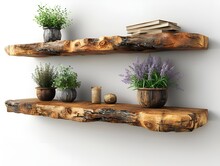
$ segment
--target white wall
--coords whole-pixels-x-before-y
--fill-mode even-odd
[[[189,1],[163,0],[92,0],[52,0],[37,1],[23,0],[9,0],[0,2],[0,74],[1,78],[0,85],[0,166],[46,166],[50,165],[57,166],[63,165],[68,166],[103,166],[119,166],[123,165],[130,166],[136,165],[143,166],[183,166],[187,165],[214,166],[219,166],[220,142],[220,113],[219,109],[220,89],[220,38],[219,34],[220,24],[219,20],[220,10],[220,1],[216,0],[205,1],[197,0]],[[89,37],[97,37],[105,35],[126,35],[126,25],[159,18],[176,22],[181,26],[184,31],[199,33],[206,35],[210,38],[210,48],[206,51],[178,51],[151,53],[166,59],[172,59],[184,76],[180,84],[185,91],[170,90],[168,105],[205,108],[209,108],[209,124],[190,133],[164,133],[152,132],[142,128],[119,124],[114,124],[98,122],[90,123],[83,123],[61,120],[56,120],[48,118],[11,113],[7,113],[4,102],[9,99],[14,99],[35,97],[35,84],[31,78],[31,74],[38,63],[43,62],[49,62],[55,65],[61,64],[72,65],[82,81],[82,85],[78,92],[78,99],[90,100],[90,86],[100,84],[103,88],[103,93],[112,92],[118,94],[119,102],[136,103],[136,92],[129,89],[120,80],[119,74],[123,72],[126,67],[138,57],[145,58],[149,54],[124,54],[65,57],[33,58],[8,56],[4,51],[4,47],[11,44],[38,42],[42,41],[42,29],[32,20],[39,3],[53,5],[58,4],[72,11],[73,24],[63,31],[63,39],[73,39]]]

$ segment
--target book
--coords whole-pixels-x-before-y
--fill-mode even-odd
[[[133,29],[131,30],[127,30],[127,31],[129,34],[137,32],[139,30],[143,30],[141,31],[146,30],[144,31],[149,30],[161,28],[167,28],[165,27],[169,28],[167,27],[172,28],[174,29],[172,30],[180,30],[180,27],[176,25],[174,25],[170,23],[166,22],[168,23],[163,23],[158,25],[150,26],[142,28]]]
[[[178,32],[180,29],[173,27],[166,27],[162,28],[159,28],[155,29],[147,30],[138,29],[138,30],[130,34],[133,34],[131,35],[136,34],[143,34],[144,33],[148,34],[152,33],[150,34],[155,33],[170,32]]]
[[[164,23],[170,23],[174,25],[176,25],[178,24],[173,22],[162,20],[152,20],[154,21],[145,22],[137,24],[126,26],[126,29],[129,30],[135,29],[139,28],[146,27],[154,25],[158,25]]]
[[[175,32],[179,32],[175,30],[168,30],[158,29],[154,29],[156,30],[142,31],[138,31],[134,33],[131,34],[132,36],[144,34],[154,34],[166,32],[174,33]]]

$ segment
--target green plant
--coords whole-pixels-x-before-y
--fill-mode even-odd
[[[32,77],[33,79],[39,87],[44,87],[48,88],[53,87],[53,82],[57,74],[56,69],[48,63],[43,64],[45,65],[40,64],[38,67],[38,65],[36,66],[35,71],[36,72],[32,73]]]
[[[69,18],[69,14],[66,8],[65,9],[61,9],[60,5],[59,7],[58,5],[53,8],[49,7],[46,6],[48,5],[38,5],[37,15],[35,15],[34,20],[36,23],[43,27],[52,28],[61,29],[65,28],[70,25],[71,20]]]
[[[74,72],[72,67],[71,66],[65,67],[61,65],[61,66],[58,67],[58,73],[55,79],[54,78],[54,82],[53,85],[59,89],[63,90],[68,89],[76,88],[80,87],[81,83],[80,81],[77,81],[77,77],[78,77],[77,73]]]
[[[175,71],[175,66],[169,60],[161,62],[161,58],[149,56],[148,58],[141,62],[139,60],[131,65],[130,64],[129,69],[125,69],[125,74],[119,75],[123,77],[122,82],[127,83],[125,84],[130,84],[130,88],[136,89],[141,88],[167,88],[168,86],[173,85],[178,86],[176,82],[180,77],[180,73]]]

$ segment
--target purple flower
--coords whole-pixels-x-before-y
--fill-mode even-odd
[[[148,74],[148,80],[151,80],[152,73],[154,72],[154,66],[151,66],[148,71],[147,76]]]
[[[123,82],[126,84],[130,84],[131,83],[131,79],[132,75],[131,71],[128,70],[128,69],[124,69],[126,70],[126,74],[125,75],[121,74],[120,76],[125,78],[122,79],[122,83]]]

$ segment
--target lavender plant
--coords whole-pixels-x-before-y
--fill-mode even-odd
[[[141,88],[167,88],[172,85],[176,86],[177,88],[177,82],[180,77],[180,73],[175,71],[175,67],[170,60],[162,61],[160,57],[150,56],[142,62],[141,63],[139,59],[131,65],[130,64],[128,69],[125,69],[125,74],[123,74],[119,75],[123,78],[122,81],[126,84],[130,84],[130,88],[136,89]]]

